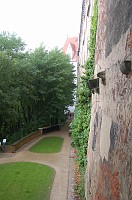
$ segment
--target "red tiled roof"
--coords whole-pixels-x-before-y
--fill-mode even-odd
[[[71,38],[67,37],[66,41],[62,49],[62,51],[66,54],[67,49],[69,44],[70,44],[73,51],[73,54],[72,61],[77,61],[77,57],[78,45],[78,37],[73,37]]]

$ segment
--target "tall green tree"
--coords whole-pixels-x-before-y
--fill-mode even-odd
[[[0,136],[6,133],[8,139],[11,142],[38,128],[40,126],[49,125],[61,122],[64,117],[64,112],[73,102],[74,95],[73,95],[75,86],[74,84],[73,65],[70,64],[69,57],[65,55],[58,49],[54,49],[48,52],[45,47],[41,46],[33,51],[25,52],[25,45],[21,38],[16,36],[15,34],[10,34],[4,32],[0,34],[0,103]]]
[[[4,32],[0,34],[0,123],[1,125],[0,130],[1,135],[10,130],[11,133],[15,128],[16,130],[16,124],[18,116],[17,115],[17,108],[19,103],[17,99],[19,95],[17,88],[15,85],[16,76],[18,72],[18,69],[16,64],[21,57],[22,59],[22,50],[24,50],[25,43],[20,39],[22,38],[17,38],[15,34],[11,34]]]
[[[74,66],[70,64],[69,57],[65,55],[60,51],[58,49],[54,49],[49,52],[46,51],[44,47],[41,46],[40,48],[36,49],[32,56],[32,62],[36,67],[39,71],[38,76],[36,80],[36,85],[38,93],[39,98],[39,102],[38,103],[40,106],[40,113],[41,115],[43,111],[47,117],[48,124],[49,123],[54,123],[61,119],[64,114],[64,110],[69,106],[67,105],[73,104],[73,91],[75,87],[74,82],[73,67]]]

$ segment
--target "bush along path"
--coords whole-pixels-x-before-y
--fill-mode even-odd
[[[21,162],[32,162],[47,165],[55,169],[56,173],[55,172],[55,177],[52,188],[50,196],[50,200],[80,200],[77,196],[74,189],[75,185],[75,181],[74,158],[74,149],[71,145],[71,139],[69,136],[69,125],[70,121],[66,121],[68,122],[62,128],[62,130],[50,133],[46,135],[41,136],[36,140],[33,141],[21,148],[18,152],[14,153],[1,153],[0,156],[0,164],[4,163]],[[35,153],[28,150],[34,145],[40,141],[45,138],[49,138],[50,137],[60,137],[64,139],[63,145],[61,151],[57,153]]]
[[[78,88],[77,95],[77,102],[75,110],[75,116],[71,124],[72,136],[73,143],[77,151],[77,157],[79,168],[81,175],[81,181],[80,196],[81,194],[83,200],[85,200],[85,193],[84,180],[86,165],[87,161],[86,158],[88,142],[90,128],[91,108],[91,92],[87,85],[88,80],[93,79],[94,75],[95,52],[96,38],[97,23],[98,17],[98,1],[94,0],[94,11],[91,20],[90,39],[88,44],[89,54],[88,60],[86,61],[84,65],[85,73],[81,78],[81,83]]]
[[[75,150],[71,145],[71,150],[69,162],[69,169],[68,182],[67,199],[70,200],[81,200],[81,198],[79,197],[77,189],[79,188],[80,184],[80,182],[77,182],[78,178],[80,179],[80,174],[78,170],[78,165],[75,159],[76,155],[75,154]]]

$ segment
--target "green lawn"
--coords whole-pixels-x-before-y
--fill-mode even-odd
[[[25,162],[15,162],[17,163],[0,164],[0,200],[49,200],[50,194],[55,173],[54,169],[44,165],[35,163]]]
[[[43,139],[29,149],[30,151],[38,153],[55,153],[60,152],[63,144],[64,139],[60,137],[47,137]]]

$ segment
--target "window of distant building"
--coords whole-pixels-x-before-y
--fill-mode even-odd
[[[66,54],[69,55],[70,59],[72,59],[72,49],[70,44],[69,43]]]

